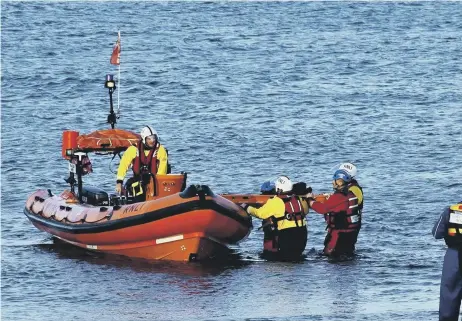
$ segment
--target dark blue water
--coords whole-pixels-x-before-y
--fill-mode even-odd
[[[431,238],[430,231],[443,207],[462,199],[462,6],[460,2],[140,2],[65,2],[58,3],[1,1],[1,242],[1,320],[228,320],[436,320],[444,243]],[[60,158],[61,132],[70,128],[84,133],[107,127],[108,97],[104,84],[105,73],[118,73],[108,60],[119,29],[122,35],[120,105],[122,116],[117,127],[138,131],[145,124],[153,125],[170,154],[174,172],[188,171],[190,183],[208,184],[215,192],[257,192],[261,183],[280,173],[310,183],[316,192],[329,192],[333,167],[343,161],[354,161],[359,169],[359,180],[365,191],[364,225],[357,246],[357,256],[351,261],[335,262],[319,256],[325,234],[322,216],[309,214],[309,238],[303,263],[267,262],[260,258],[263,233],[255,229],[226,261],[211,264],[153,263],[102,256],[53,243],[50,237],[34,228],[22,213],[27,195],[39,188],[50,188],[56,193],[66,188],[67,163]],[[85,181],[113,190],[116,164],[103,157],[93,157],[94,172]]]

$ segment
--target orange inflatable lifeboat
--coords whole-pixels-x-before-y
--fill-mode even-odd
[[[70,177],[66,180],[71,188],[56,196],[49,190],[39,190],[30,195],[26,202],[24,213],[35,227],[71,244],[90,250],[147,259],[161,259],[181,261],[199,260],[212,258],[227,248],[228,244],[235,244],[246,238],[252,229],[252,219],[241,207],[229,200],[212,192],[206,185],[192,185],[186,188],[186,174],[154,175],[146,191],[156,191],[147,195],[145,202],[131,203],[129,198],[109,194],[99,188],[83,186],[82,176],[86,173],[85,166],[89,164],[88,153],[93,152],[117,153],[138,142],[139,136],[134,133],[118,129],[110,129],[79,136],[76,131],[68,131],[63,134],[62,156],[69,161]]]

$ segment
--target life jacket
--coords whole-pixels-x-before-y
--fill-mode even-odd
[[[278,217],[272,216],[268,218],[263,220],[264,242],[264,251],[271,252],[278,252],[278,243],[279,239],[278,230],[278,221],[284,220],[295,221],[296,228],[300,227],[304,227],[303,222],[306,215],[302,206],[300,198],[294,195],[289,198],[280,198],[284,201],[285,207],[285,211],[284,216]]]
[[[353,179],[349,185],[348,186],[349,191],[351,191],[351,187],[355,186],[356,187],[361,191],[361,194],[363,194],[363,189],[362,188],[357,181]],[[363,205],[364,201],[364,194],[362,202],[358,204],[358,208],[361,214],[362,214]]]
[[[452,248],[462,249],[462,203],[450,206],[449,217],[448,227],[447,234],[444,238],[447,245]]]
[[[326,218],[327,224],[328,229],[339,229],[355,231],[360,229],[361,225],[361,212],[360,207],[358,203],[358,199],[354,193],[348,190],[345,195],[346,199],[347,197],[348,207],[346,211],[331,212]]]
[[[284,216],[278,217],[273,216],[270,218],[277,229],[277,222],[283,220],[294,221],[297,227],[301,227],[305,225],[303,225],[303,221],[306,215],[302,206],[300,198],[294,194],[289,198],[280,198],[284,201],[285,209]]]
[[[355,205],[356,202],[357,206],[358,223],[360,227],[361,226],[362,214],[363,210],[364,198],[363,190],[361,186],[359,185],[357,181],[353,179],[351,183],[348,185],[348,189],[356,198],[356,200],[352,202],[351,198],[350,200],[349,198],[349,207]],[[352,188],[353,186],[358,187],[361,192],[361,193],[363,196],[361,203],[359,203],[359,201],[355,195],[351,190],[351,186]]]
[[[157,156],[157,152],[160,146],[159,142],[154,148],[150,150],[147,156],[145,154],[145,148],[143,143],[140,140],[137,145],[138,153],[137,157],[133,161],[133,165],[132,169],[135,177],[139,177],[143,174],[156,174],[158,167]]]

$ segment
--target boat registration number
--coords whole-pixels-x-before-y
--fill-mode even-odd
[[[69,163],[69,171],[76,174],[77,173],[76,166],[76,165],[70,162]]]
[[[462,224],[462,212],[459,212],[457,211],[450,214],[449,222],[451,223]]]

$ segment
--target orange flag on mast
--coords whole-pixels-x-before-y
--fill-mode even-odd
[[[114,65],[120,65],[120,57],[121,47],[120,30],[118,33],[118,38],[113,48],[113,51],[110,59],[110,63]]]

